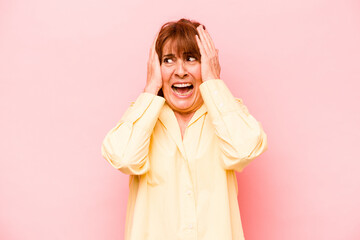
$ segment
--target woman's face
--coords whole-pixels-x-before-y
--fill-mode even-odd
[[[163,48],[163,52],[161,62],[161,71],[163,83],[163,88],[164,97],[168,105],[175,111],[181,114],[185,114],[193,112],[200,108],[203,102],[199,88],[200,84],[202,83],[201,72],[201,65],[199,60],[189,53],[182,53],[182,56],[178,56],[175,49],[171,49],[171,41],[166,41]]]

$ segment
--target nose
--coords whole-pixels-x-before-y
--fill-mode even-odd
[[[184,64],[184,61],[180,60],[176,63],[175,75],[179,77],[179,78],[183,78],[187,76],[188,74],[186,68]]]

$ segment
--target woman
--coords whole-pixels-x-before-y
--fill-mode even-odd
[[[234,98],[220,77],[220,68],[217,50],[208,32],[198,22],[182,19],[176,22],[170,22],[163,25],[150,50],[147,81],[144,90],[130,107],[115,127],[109,131],[102,144],[102,155],[113,167],[130,176],[130,190],[128,202],[125,235],[125,240],[171,240],[179,239],[216,240],[235,240],[244,239],[237,199],[238,190],[235,171],[239,172],[255,158],[267,149],[267,138],[260,123],[250,114],[241,99]]]

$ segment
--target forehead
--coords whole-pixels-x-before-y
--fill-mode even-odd
[[[162,52],[162,56],[170,54],[172,54],[176,56],[182,56],[186,53],[187,54],[191,53],[192,54],[196,54],[196,48],[195,50],[193,44],[185,39],[178,38],[176,39],[170,39],[172,38],[168,39],[164,42]]]
[[[176,54],[178,51],[178,47],[176,41],[175,41],[171,39],[167,39],[169,40],[166,40],[163,46],[163,50],[162,51],[164,55],[167,54],[171,54],[169,53]]]

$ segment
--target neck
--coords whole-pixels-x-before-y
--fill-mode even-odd
[[[176,115],[177,120],[180,125],[184,125],[186,126],[191,119],[195,112],[195,111],[188,113],[181,113],[174,111],[175,117]]]
[[[185,133],[185,129],[186,129],[188,124],[195,112],[187,113],[182,113],[176,112],[174,111],[175,116],[179,125],[182,139],[183,139]]]

